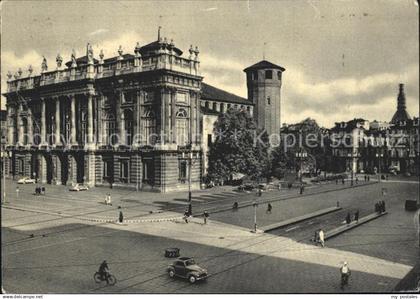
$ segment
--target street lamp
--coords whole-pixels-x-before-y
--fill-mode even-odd
[[[5,163],[6,165],[6,159],[10,158],[9,157],[9,152],[3,150],[1,151],[2,165],[3,185],[3,191],[2,202],[5,203],[6,201],[6,187],[5,189],[6,183],[6,168]]]
[[[255,199],[253,203],[254,211],[254,228],[253,232],[256,233],[257,231],[257,209],[258,205],[256,200]]]
[[[383,157],[384,156],[381,150],[380,148],[378,153],[376,153],[376,157],[378,157],[378,182],[381,182],[381,157]]]
[[[191,182],[191,177],[192,165],[193,165],[192,161],[193,159],[192,144],[189,144],[188,149],[190,151],[184,152],[182,152],[182,158],[187,160],[188,162],[188,200],[189,204],[188,209],[189,215],[192,215],[192,201]]]

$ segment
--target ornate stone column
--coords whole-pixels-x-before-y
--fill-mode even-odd
[[[13,108],[9,105],[7,105],[8,123],[8,128],[7,126],[8,131],[8,135],[7,144],[9,145],[13,145],[14,143],[14,130],[16,129],[15,126],[16,123],[13,118]]]
[[[125,135],[125,125],[124,112],[121,108],[121,103],[123,103],[123,99],[124,95],[122,91],[120,91],[117,103],[116,108],[117,119],[116,120],[119,127],[118,133],[119,135],[119,144],[123,144],[123,146],[126,142]]]
[[[40,131],[41,137],[41,145],[45,145],[46,143],[46,108],[45,99],[43,98],[40,99],[41,103],[41,133]]]
[[[27,130],[28,138],[28,144],[31,145],[33,144],[33,118],[32,111],[30,107],[28,107],[27,122],[27,126],[28,126]]]
[[[23,110],[22,104],[19,104],[17,114],[17,118],[19,126],[19,128],[18,141],[19,145],[23,145],[24,137],[24,133],[23,118],[21,115],[21,114]]]
[[[88,144],[93,144],[93,95],[89,93],[88,96],[88,131],[87,129],[88,138],[87,140]]]
[[[104,95],[100,95],[100,96],[97,100],[96,110],[97,120],[97,130],[96,134],[97,138],[97,144],[102,145],[103,141],[103,111]]]
[[[55,145],[60,145],[61,143],[60,123],[60,100],[57,96],[57,98],[55,98],[56,103],[55,118]]]
[[[70,140],[70,144],[77,144],[76,127],[76,99],[74,94],[73,93],[70,97],[71,105],[71,122],[70,127],[71,125]]]
[[[171,90],[171,94],[170,92],[171,98],[171,122],[172,138],[171,142],[175,144],[176,144],[176,137],[177,133],[176,128],[176,90]]]

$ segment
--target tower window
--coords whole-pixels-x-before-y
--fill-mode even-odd
[[[258,78],[258,72],[257,71],[253,71],[252,74],[252,78],[253,80],[257,80]]]
[[[271,100],[270,97],[267,97],[267,104],[270,105],[271,104]]]
[[[265,73],[265,78],[268,79],[272,79],[273,74],[272,76],[272,70],[266,70]]]
[[[282,75],[281,71],[278,71],[277,74],[278,80],[281,80]]]

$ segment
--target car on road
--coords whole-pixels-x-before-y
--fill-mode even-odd
[[[167,271],[170,277],[173,278],[177,276],[186,279],[188,279],[190,283],[194,283],[197,281],[206,279],[208,276],[208,271],[197,264],[196,263],[193,258],[187,257],[180,257],[170,265],[168,267]]]
[[[37,183],[34,181],[36,180],[28,177],[24,177],[20,179],[19,179],[17,183],[20,184],[33,184]]]
[[[84,191],[89,190],[88,186],[81,184],[77,183],[79,184],[76,184],[70,187],[69,190],[70,191]]]

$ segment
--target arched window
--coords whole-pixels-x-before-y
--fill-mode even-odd
[[[115,120],[115,116],[113,112],[111,111],[106,111],[104,114],[103,118],[104,124],[104,131],[105,139],[107,140],[102,141],[107,145],[113,145],[117,142],[116,129]]]
[[[156,139],[155,129],[156,125],[155,116],[154,112],[150,109],[149,109],[147,110],[146,110],[143,116],[144,122],[144,136],[145,140],[143,140],[145,144],[149,145],[153,145],[155,143]]]
[[[133,112],[131,109],[127,109],[125,110],[124,111],[124,121],[126,138],[125,138],[127,146],[128,145],[132,145],[133,138],[134,134],[133,121]]]
[[[177,111],[176,116],[176,117],[185,118],[187,118],[188,114],[187,116],[187,111],[185,109],[181,108]]]
[[[22,118],[22,122],[20,123],[22,123],[23,131],[24,135],[22,136],[24,137],[23,140],[23,144],[27,145],[29,141],[28,134],[28,123],[27,118]]]
[[[187,111],[182,108],[177,111],[176,116],[176,141],[178,145],[183,146],[187,145],[187,143],[189,139],[189,127],[188,125],[189,121]]]

